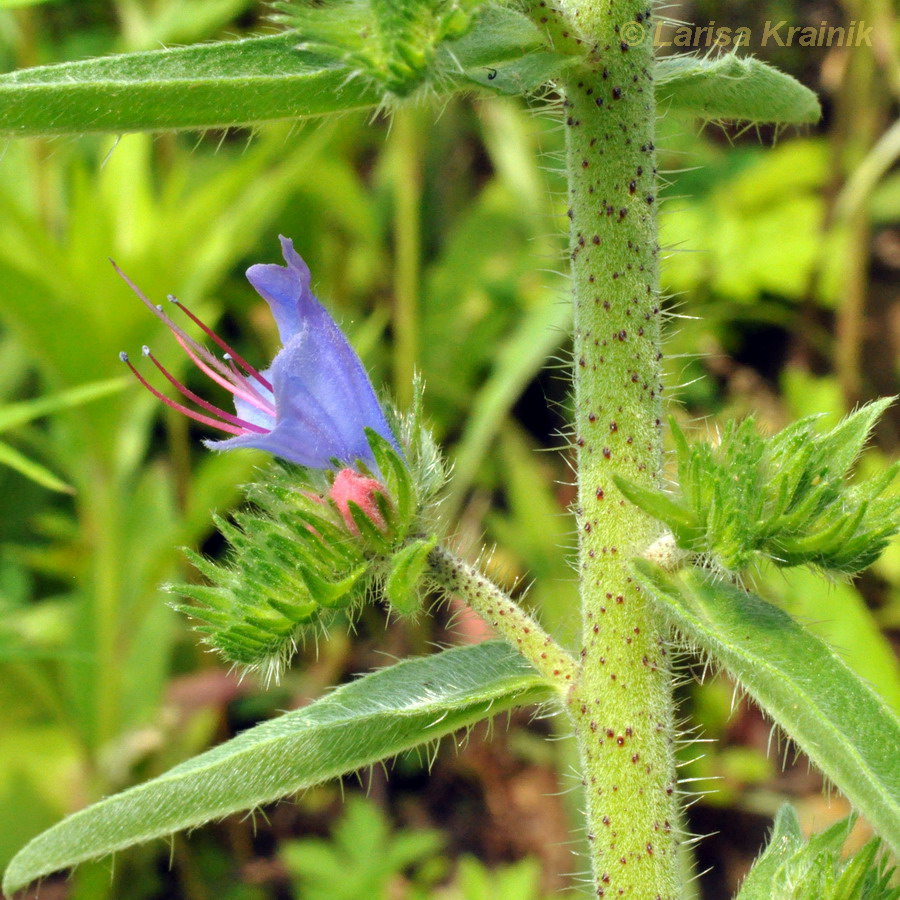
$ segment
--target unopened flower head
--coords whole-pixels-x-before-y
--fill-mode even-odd
[[[121,357],[142,384],[163,402],[193,419],[233,436],[223,440],[203,442],[212,449],[257,448],[305,467],[327,470],[374,460],[365,429],[371,429],[401,453],[360,360],[332,318],[310,290],[310,270],[294,249],[291,239],[280,238],[286,265],[258,264],[247,270],[247,279],[271,307],[283,344],[268,369],[256,370],[172,295],[168,299],[198,325],[225,353],[221,358],[193,339],[158,306],[152,304],[117,266],[117,271],[153,313],[165,323],[188,356],[201,371],[234,396],[235,415],[215,406],[179,382],[145,346],[142,351],[181,395],[201,409],[192,408],[161,393],[140,374],[124,352]]]

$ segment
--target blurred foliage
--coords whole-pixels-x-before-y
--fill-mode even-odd
[[[543,102],[451,101],[436,109],[408,107],[392,123],[351,114],[329,124],[198,135],[17,142],[4,147],[0,165],[0,410],[122,376],[117,352],[161,336],[105,262],[111,256],[155,299],[174,292],[227,335],[247,358],[268,359],[278,335],[241,274],[250,263],[273,260],[274,235],[289,234],[312,269],[316,290],[345,326],[373,376],[405,403],[412,370],[424,375],[426,412],[455,469],[444,510],[464,551],[489,544],[488,574],[533,602],[547,626],[575,645],[570,472],[565,445],[568,355],[563,181],[557,169],[563,137]],[[200,431],[165,413],[142,391],[130,389],[18,423],[3,440],[74,490],[56,493],[4,465],[0,473],[0,862],[70,809],[148,777],[280,709],[297,707],[351,674],[436,642],[477,640],[479,627],[464,618],[453,629],[443,612],[410,625],[368,608],[352,636],[340,625],[304,652],[277,690],[217,669],[157,587],[185,576],[176,547],[187,543],[215,557],[224,548],[211,534],[210,510],[228,511],[261,455],[212,455],[198,447]],[[768,18],[878,18],[881,48],[766,49],[763,54],[821,93],[826,117],[816,130],[779,135],[713,128],[700,131],[671,113],[660,120],[660,157],[670,183],[663,211],[664,284],[670,298],[669,379],[680,422],[706,418],[711,435],[725,419],[751,412],[772,432],[799,416],[824,413],[823,429],[879,394],[896,394],[900,356],[900,185],[887,134],[898,109],[897,24],[881,1],[813,9],[801,0],[704,2],[668,14],[734,26]],[[375,850],[406,878],[409,838],[449,826],[422,864],[407,886],[415,898],[539,897],[564,886],[550,851],[562,839],[552,830],[526,838],[497,811],[513,802],[499,774],[464,769],[466,756],[443,750],[433,765],[404,759],[359,816],[382,840]],[[335,823],[333,785],[269,810],[271,823],[228,820],[167,848],[154,846],[120,855],[115,871],[88,865],[57,887],[70,898],[270,898],[291,896],[313,833],[333,835],[315,850],[350,872],[341,847],[362,852],[359,824]],[[820,779],[799,763],[766,758],[770,727],[720,679],[681,687],[682,704],[714,743],[680,749],[685,778],[718,778],[717,788],[690,811],[693,830],[723,832],[700,845],[700,869],[716,861],[717,873],[702,880],[709,899],[731,896],[786,795],[820,827],[842,814],[819,803]],[[0,12],[0,61],[4,69],[263,30],[266,8],[243,0],[83,0],[79,3],[5,4]],[[755,571],[755,587],[807,622],[890,702],[900,704],[900,545],[860,579],[811,590],[806,572]],[[521,796],[534,789],[521,772],[541,772],[542,812],[570,801],[546,796],[566,786],[568,743],[538,744],[527,732],[553,726],[516,719],[496,772],[518,773]],[[900,450],[900,412],[891,409],[859,465],[861,478],[879,475]],[[160,351],[163,363],[180,373],[180,359]],[[448,804],[469,814],[472,825],[448,814]]]
[[[350,799],[329,840],[313,838],[286,842],[280,854],[297,887],[297,897],[307,900],[355,900],[362,897],[383,900],[396,895],[396,888],[390,890],[390,882],[400,879],[405,871],[425,869],[435,857],[442,844],[440,833],[433,830],[397,830],[392,833],[389,822],[377,806],[357,796]]]

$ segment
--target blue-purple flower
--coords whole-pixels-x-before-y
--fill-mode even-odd
[[[280,237],[285,264],[256,264],[246,271],[248,280],[271,307],[283,345],[267,370],[257,371],[173,296],[168,298],[225,351],[221,358],[190,337],[159,306],[155,306],[120,272],[146,305],[168,326],[188,356],[205,374],[234,395],[235,414],[231,414],[198,396],[169,373],[146,346],[142,351],[181,394],[206,412],[197,411],[164,395],[145,380],[124,353],[120,355],[143,385],[162,401],[193,419],[233,436],[224,440],[203,442],[212,449],[257,448],[309,468],[336,469],[335,462],[351,466],[358,461],[370,463],[374,460],[365,431],[368,427],[391,443],[400,452],[362,363],[330,315],[310,291],[310,270],[294,249],[292,240]]]

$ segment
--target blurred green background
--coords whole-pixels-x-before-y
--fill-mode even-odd
[[[455,469],[445,509],[458,548],[474,557],[485,544],[489,574],[533,603],[547,625],[569,641],[578,629],[568,506],[575,496],[565,440],[569,355],[562,141],[549,93],[528,103],[472,97],[405,108],[394,117],[346,115],[334,120],[211,133],[6,142],[0,167],[0,865],[34,834],[94,799],[152,775],[262,719],[310,701],[333,684],[397,656],[479,636],[444,610],[411,626],[371,607],[352,632],[342,625],[302,652],[281,685],[267,690],[204,653],[157,586],[184,571],[179,545],[223,549],[210,527],[210,510],[228,511],[264,457],[249,452],[214,456],[199,446],[201,432],[124,378],[117,352],[150,344],[166,364],[184,373],[178,350],[111,270],[110,256],[156,301],[173,292],[221,330],[250,361],[267,361],[278,344],[274,324],[242,276],[249,263],[278,260],[276,235],[290,235],[313,270],[314,286],[349,333],[376,381],[406,404],[414,369],[425,374],[427,413]],[[742,131],[662,116],[658,146],[668,185],[663,210],[671,412],[705,432],[752,410],[771,429],[810,412],[832,421],[862,400],[897,392],[900,351],[900,33],[890,0],[726,0],[667,6],[672,18],[761,31],[766,19],[801,24],[874,22],[872,47],[748,47],[820,92],[826,116],[807,132]],[[554,740],[563,725],[523,713],[441,748],[432,765],[415,755],[243,818],[236,817],[44,883],[40,898],[435,900],[547,900],[575,887],[577,789],[567,740]],[[730,897],[783,798],[797,803],[805,826],[821,828],[847,811],[792,749],[770,745],[770,725],[720,677],[679,687],[683,715],[709,743],[684,747],[682,773],[702,795],[690,811],[692,829],[712,835],[697,849],[703,898]],[[246,0],[82,0],[67,2],[0,1],[0,63],[4,69],[268,30],[265,6]],[[802,573],[756,572],[757,586],[825,636],[890,702],[900,707],[900,548],[899,544],[856,583],[828,585]],[[900,408],[892,410],[862,465],[875,470],[900,451]],[[685,673],[700,676],[703,667],[686,658]]]

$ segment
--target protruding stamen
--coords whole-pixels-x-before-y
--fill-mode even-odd
[[[174,304],[196,324],[236,362],[241,367],[268,390],[273,391],[272,384],[247,362],[197,316],[193,313],[179,300],[173,295],[169,295],[168,300]]]
[[[154,305],[110,258],[113,268],[150,311],[168,327],[181,347],[198,368],[214,381],[236,396],[241,398],[268,416],[276,418],[276,410],[271,400],[262,396],[248,377],[239,371],[231,360],[232,356],[250,372],[253,379],[271,393],[273,389],[268,381],[249,365],[197,317],[188,310],[173,296],[169,298],[226,351],[228,359],[225,364],[204,346],[193,339],[164,312],[162,305]],[[167,378],[181,393],[243,430],[237,433],[249,431],[268,433],[265,429],[225,412],[201,399],[195,394],[191,393],[168,373],[163,371]],[[203,421],[216,427],[222,426],[173,402],[151,387],[132,366],[126,354],[120,358],[132,368],[136,377],[155,395],[172,407],[178,409],[198,421]],[[148,348],[144,347],[144,355],[152,357]]]
[[[250,384],[242,376],[237,384],[233,381],[220,375],[204,363],[193,351],[186,341],[176,332],[174,336],[191,360],[210,378],[235,395],[240,397],[266,414],[275,417],[277,412],[272,405],[259,396],[255,391],[251,393]],[[230,370],[225,369],[226,373],[230,374]],[[216,360],[218,365],[223,365]]]
[[[158,360],[152,353],[149,347],[145,346],[141,349],[144,356],[148,357],[169,382],[184,396],[202,407],[243,430],[261,434],[269,433],[269,429],[257,425],[225,411],[202,398],[177,380]]]
[[[253,384],[250,379],[238,370],[230,354],[225,352],[222,357],[235,377],[236,381],[250,393],[254,399],[250,402],[262,411],[274,416],[276,414],[273,406],[257,389]]]
[[[152,394],[158,399],[170,407],[194,420],[234,435],[239,436],[246,434],[246,429],[218,421],[210,417],[197,412],[173,400],[153,387],[139,372],[131,362],[126,352],[120,352],[120,358],[128,367],[140,383]]]
[[[273,416],[276,414],[274,408],[270,402],[264,398],[254,386],[252,382],[238,370],[229,353],[224,353],[223,358],[239,383],[247,389],[253,395],[253,405]]]
[[[218,371],[223,377],[230,378],[230,371],[206,348],[193,339],[164,312],[162,305],[154,305],[146,296],[117,265],[111,258],[110,262],[117,273],[134,292],[149,310],[169,328],[184,347],[186,343],[194,352],[191,358],[200,357],[210,366]]]

